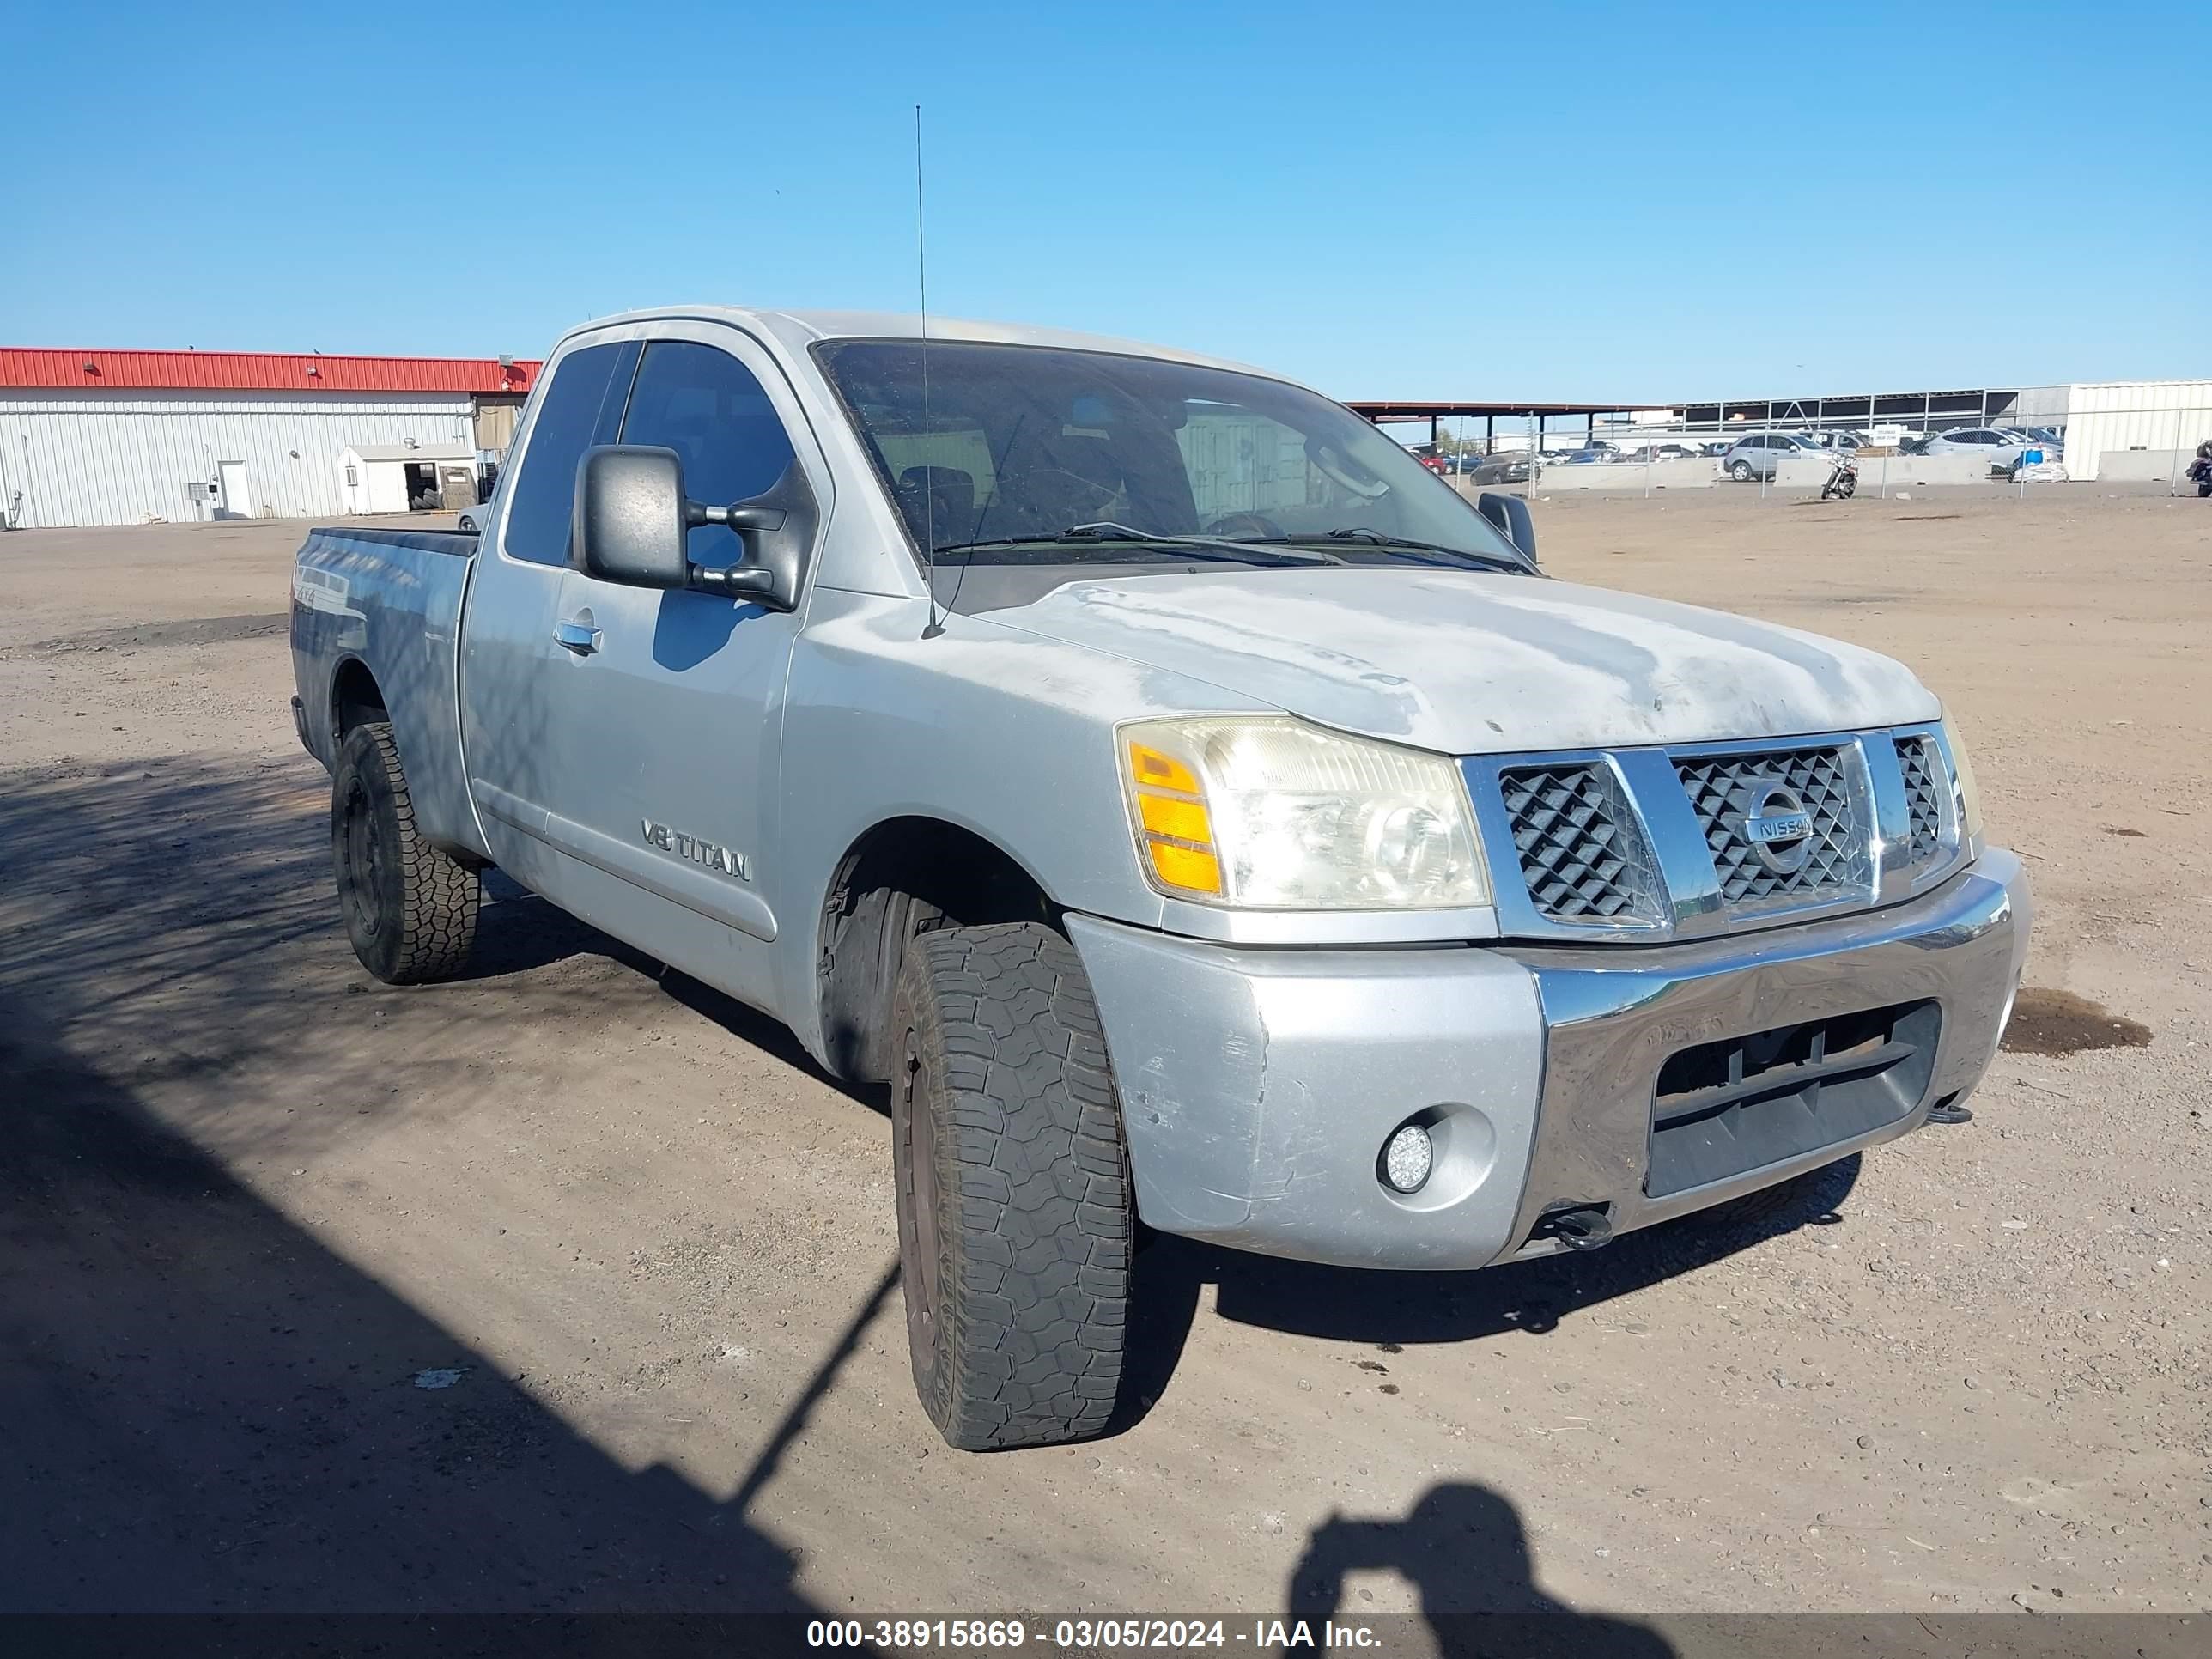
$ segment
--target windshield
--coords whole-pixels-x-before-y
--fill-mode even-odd
[[[1083,350],[957,341],[927,343],[925,411],[923,348],[918,341],[849,341],[817,345],[816,351],[890,492],[917,549],[981,562],[1145,562],[1206,550],[1233,560],[1248,547],[1252,564],[1436,562],[1438,553],[1525,570],[1528,563],[1465,498],[1367,421],[1314,393],[1258,376],[1153,359]],[[1268,557],[1267,544],[1325,548],[1329,560]]]

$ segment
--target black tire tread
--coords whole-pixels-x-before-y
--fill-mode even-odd
[[[366,722],[352,729],[340,751],[340,772],[333,800],[343,799],[343,771],[349,765],[360,767],[372,799],[380,793],[387,796],[398,826],[391,842],[398,865],[399,902],[391,925],[381,931],[373,952],[355,943],[364,966],[386,983],[411,986],[450,978],[465,966],[473,947],[481,897],[480,875],[420,836],[392,729],[387,722]],[[334,856],[343,862],[345,849],[333,814]]]
[[[925,1407],[951,1445],[975,1450],[1068,1443],[1103,1433],[1114,1410],[1121,1373],[1131,1274],[1134,1206],[1120,1115],[1100,1020],[1080,960],[1066,939],[1041,924],[1027,922],[937,930],[913,937],[906,948],[896,1005],[912,1012],[925,1063],[914,1109],[937,1109],[940,1221],[939,1347],[933,1369],[914,1357]]]

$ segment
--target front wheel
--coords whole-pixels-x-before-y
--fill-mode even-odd
[[[1132,1273],[1133,1199],[1115,1091],[1094,1001],[1079,957],[1066,938],[1037,923],[1021,923],[928,931],[908,941],[892,1001],[892,1134],[900,1252],[913,1376],[923,1408],[950,1445],[966,1451],[1066,1443],[1104,1431],[1120,1384]]]
[[[359,960],[377,979],[391,984],[422,983],[452,976],[465,964],[472,945],[480,898],[479,875],[420,836],[391,725],[375,721],[356,726],[343,740],[334,773],[330,826],[336,882],[348,936]]]

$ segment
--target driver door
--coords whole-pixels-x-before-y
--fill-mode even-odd
[[[714,592],[642,588],[607,581],[569,568],[551,618],[556,659],[548,672],[549,826],[559,852],[556,902],[702,979],[757,1006],[772,1006],[771,945],[782,925],[771,898],[784,690],[799,617]],[[794,432],[805,447],[799,461],[826,509],[828,475],[780,372],[760,348],[736,331],[719,325],[665,324],[646,340],[617,441],[674,449],[682,459],[688,496],[721,505],[765,493],[794,459]],[[723,526],[690,530],[688,555],[694,564],[726,567],[744,556],[739,537]]]

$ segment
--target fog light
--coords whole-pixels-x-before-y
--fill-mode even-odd
[[[1381,1162],[1382,1175],[1389,1186],[1401,1194],[1410,1194],[1418,1191],[1430,1176],[1433,1158],[1432,1141],[1427,1128],[1419,1123],[1409,1122],[1398,1128],[1385,1144]]]

